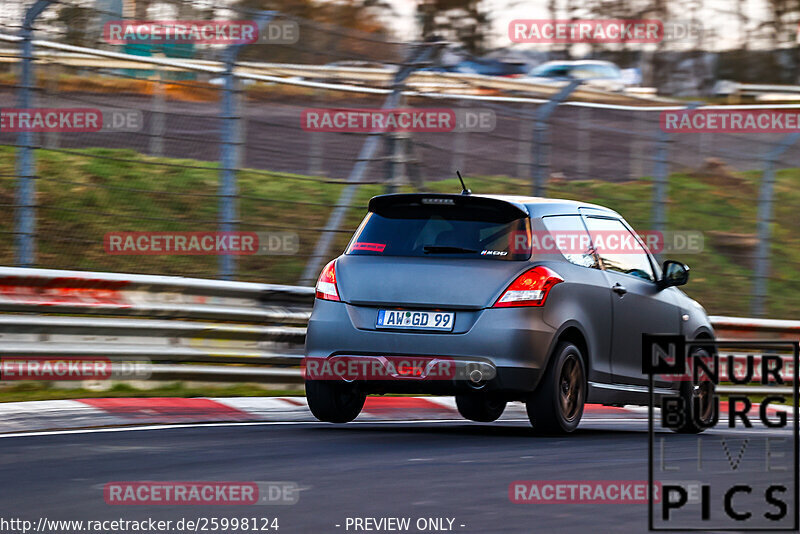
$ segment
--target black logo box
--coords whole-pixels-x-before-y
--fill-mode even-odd
[[[704,532],[708,531],[725,532],[759,531],[764,532],[797,532],[800,527],[800,465],[800,425],[798,403],[800,396],[799,366],[800,364],[800,342],[783,340],[741,340],[733,341],[695,340],[687,341],[684,336],[665,334],[642,334],[642,365],[643,373],[648,374],[648,390],[649,394],[648,415],[648,530],[664,532]],[[794,512],[792,525],[770,528],[761,526],[750,528],[739,526],[732,528],[696,527],[656,528],[654,522],[654,503],[653,499],[654,475],[654,439],[655,435],[654,420],[654,374],[684,374],[686,370],[686,348],[689,343],[693,347],[709,347],[713,349],[728,348],[748,348],[752,350],[768,350],[778,348],[791,348],[793,355],[794,372],[793,381],[793,444]],[[671,363],[662,361],[657,363],[652,362],[652,350],[654,344],[658,344],[667,355],[671,344],[678,360]]]

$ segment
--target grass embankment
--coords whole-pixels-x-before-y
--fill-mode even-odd
[[[219,258],[212,256],[134,256],[106,254],[102,238],[109,231],[211,231],[216,230],[218,173],[215,163],[144,156],[131,150],[90,149],[70,151],[38,150],[38,264],[42,267],[215,277]],[[759,172],[731,174],[717,168],[704,172],[671,175],[667,227],[672,230],[699,230],[705,234],[705,249],[699,254],[670,255],[691,265],[693,274],[685,291],[698,300],[713,314],[745,315],[749,313],[756,220]],[[238,173],[241,229],[251,231],[296,231],[300,236],[300,253],[292,256],[241,256],[237,259],[239,279],[295,284],[343,187],[339,184],[324,183],[313,177],[249,170]],[[777,173],[768,315],[786,319],[797,318],[800,305],[796,290],[800,257],[800,169],[784,169]],[[639,230],[650,229],[652,182],[647,178],[620,184],[600,181],[556,181],[550,185],[549,196],[596,202],[618,210]],[[13,264],[11,207],[14,203],[13,153],[10,147],[0,147],[0,203],[6,206],[5,217],[0,218],[0,231],[10,238],[0,241],[0,264]],[[330,254],[341,252],[362,216],[369,197],[384,191],[382,184],[361,185]],[[530,189],[528,182],[506,177],[470,177],[469,186],[476,192],[527,194]],[[424,185],[430,191],[454,192],[460,189],[455,179],[449,178]],[[372,174],[366,180],[377,181],[378,175]]]
[[[216,230],[218,173],[215,163],[144,156],[132,150],[89,149],[61,151],[37,150],[38,260],[39,267],[215,277],[219,258],[212,256],[123,256],[106,254],[102,237],[109,231],[211,231]],[[669,255],[690,264],[693,272],[686,292],[705,306],[710,314],[749,315],[760,172],[734,173],[715,167],[701,171],[670,176],[668,227],[672,230],[699,230],[705,234],[705,249],[699,254]],[[238,173],[241,229],[249,231],[281,230],[296,231],[300,236],[300,254],[292,256],[249,256],[237,258],[240,280],[295,284],[341,191],[342,185],[325,183],[313,177],[249,170]],[[790,319],[800,316],[800,300],[796,291],[800,261],[800,169],[785,169],[777,172],[768,316]],[[652,181],[644,178],[620,184],[597,181],[553,181],[548,196],[595,202],[619,210],[637,230],[650,228]],[[0,392],[0,401],[99,396],[171,396],[287,394],[286,390],[271,393],[250,384],[219,389],[193,389],[182,384],[169,384],[154,390],[140,391],[118,386],[109,391],[53,390],[45,386],[16,384]],[[6,207],[0,221],[0,265],[13,265],[14,153],[11,147],[0,147],[0,203]],[[339,254],[362,217],[369,197],[384,191],[382,184],[361,185],[330,254]],[[471,177],[466,178],[474,192],[528,194],[531,186],[525,181],[507,177]],[[457,180],[449,178],[424,185],[428,191],[459,192]],[[376,166],[367,181],[378,181],[381,171]]]

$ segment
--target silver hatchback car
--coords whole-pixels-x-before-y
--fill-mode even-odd
[[[585,401],[615,405],[648,403],[648,377],[642,374],[642,333],[684,334],[688,339],[713,339],[714,333],[703,308],[676,287],[688,282],[688,266],[670,260],[660,268],[642,241],[618,213],[603,207],[581,202],[530,197],[423,193],[376,196],[345,252],[322,269],[316,288],[316,299],[307,332],[304,368],[308,401],[312,413],[322,421],[345,423],[359,415],[368,394],[407,393],[454,395],[461,415],[476,422],[497,420],[509,401],[524,401],[533,426],[547,432],[570,432],[578,426]],[[687,433],[703,429],[694,422],[705,417],[712,393],[689,383],[656,381],[656,394],[701,398],[702,403],[688,402],[702,413],[687,418]],[[613,237],[628,244],[625,249],[599,246],[601,237],[610,243]]]

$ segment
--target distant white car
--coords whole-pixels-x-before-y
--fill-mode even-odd
[[[623,71],[616,65],[608,61],[586,60],[578,61],[549,61],[538,66],[529,72],[527,76],[528,80],[535,83],[549,83],[555,81],[565,81],[578,79],[591,86],[610,91],[623,91],[630,81],[623,75]]]
[[[208,83],[212,85],[219,86],[225,86],[225,77],[215,77],[217,78],[210,79]],[[256,83],[253,79],[239,79],[239,84],[247,86]]]

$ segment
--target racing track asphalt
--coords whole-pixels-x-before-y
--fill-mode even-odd
[[[280,533],[344,533],[346,517],[412,517],[455,517],[454,532],[509,532],[647,532],[647,506],[643,504],[512,504],[508,495],[509,484],[516,480],[647,480],[647,421],[598,419],[584,422],[576,433],[568,437],[537,436],[525,421],[511,421],[489,424],[444,421],[361,423],[338,426],[316,423],[246,423],[40,433],[0,438],[0,478],[3,482],[1,516],[37,520],[41,515],[51,519],[164,519],[211,517],[279,517]],[[295,481],[302,487],[298,504],[288,506],[111,506],[104,503],[102,487],[108,482],[145,480]],[[757,429],[746,432],[715,429],[704,434],[711,442],[726,436],[734,450],[745,435],[759,439],[782,431]],[[674,457],[693,457],[697,436],[667,435]],[[775,474],[756,469],[747,475],[752,483],[769,481]]]

